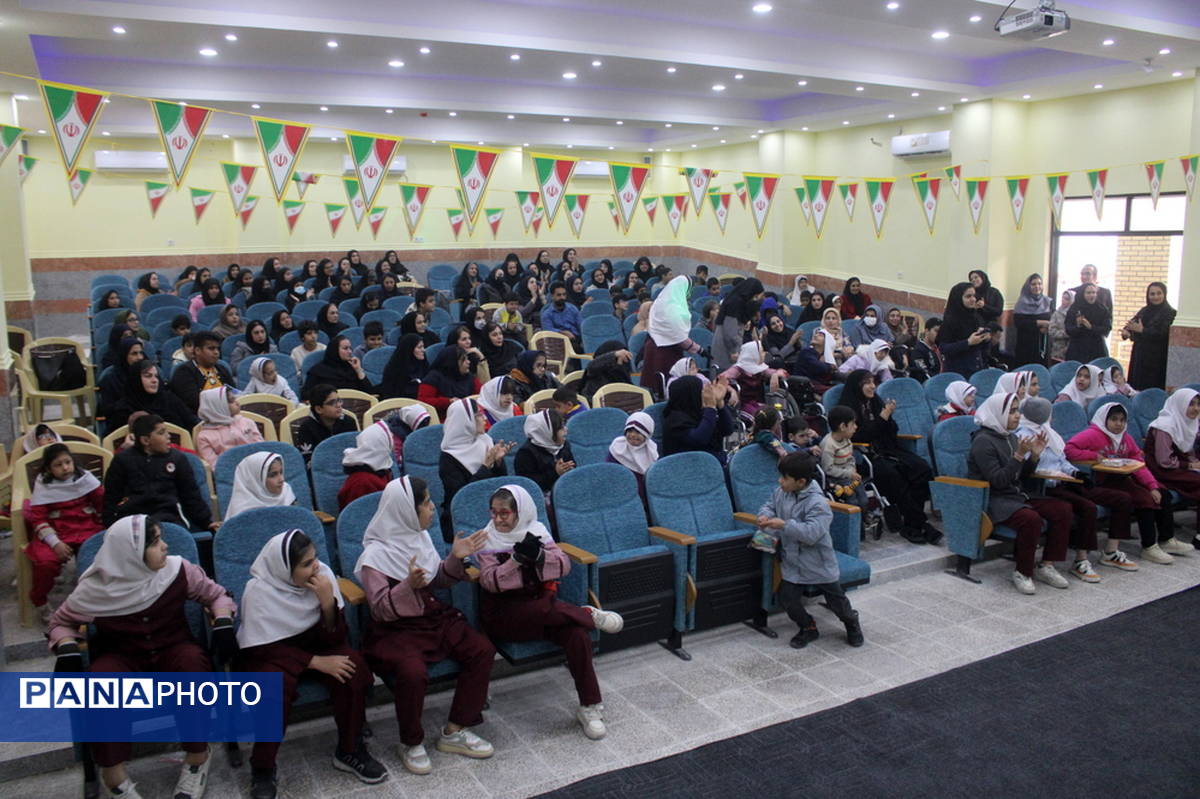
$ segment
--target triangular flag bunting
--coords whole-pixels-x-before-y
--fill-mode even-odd
[[[296,186],[299,198],[303,199],[307,189],[318,181],[319,177],[318,173],[295,171],[292,176],[292,181]]]
[[[170,184],[156,181],[145,181],[145,185],[152,215],[155,218],[158,209],[161,204],[163,199],[170,190]]]
[[[929,233],[933,235],[935,220],[938,204],[941,178],[931,178],[927,177],[913,178],[913,184],[926,219]]]
[[[39,159],[19,153],[17,158],[18,170],[18,175],[20,183],[24,182]]]
[[[459,179],[463,198],[463,203],[471,225],[475,224],[482,207],[486,190],[501,150],[495,149],[451,144],[450,148],[452,161]]]
[[[1058,229],[1061,225],[1061,219],[1065,196],[1065,190],[1069,177],[1069,173],[1047,174],[1047,181],[1053,225]]]
[[[1010,197],[1010,204],[1017,230],[1021,229],[1027,191],[1030,178],[1026,176],[1011,176],[1005,178],[1007,190]]]
[[[961,198],[961,185],[962,181],[961,176],[962,165],[956,165],[947,168],[944,170],[946,178],[954,193],[956,199]]]
[[[166,153],[169,168],[176,188],[180,187],[184,181],[193,155],[214,110],[201,107],[157,100],[149,100],[151,106],[162,144]]]
[[[79,168],[69,178],[69,186],[73,203],[76,204],[79,198],[90,181],[94,173],[94,170]]]
[[[458,239],[465,220],[465,212],[460,209],[446,209],[449,221],[456,240]]]
[[[589,195],[579,194],[565,195],[566,210],[569,222],[576,238],[580,237],[587,206]]]
[[[196,223],[198,223],[215,195],[215,191],[205,189],[189,188],[190,196],[195,216]]]
[[[462,189],[460,188],[455,189],[458,199],[460,208],[464,211],[465,217],[464,221],[469,235],[473,235],[475,224],[469,214],[466,214],[466,204]]]
[[[796,187],[795,190],[806,225],[810,223],[812,211],[806,188],[802,181],[800,186]]]
[[[758,173],[743,173],[746,181],[746,193],[759,239],[763,236],[767,219],[772,205],[773,197],[779,181],[779,175]],[[812,187],[808,185],[810,192]]]
[[[1144,165],[1146,172],[1150,190],[1150,194],[1152,202],[1152,208],[1156,209],[1158,199],[1161,189],[1163,169],[1166,161],[1160,160],[1159,161],[1147,162]]]
[[[655,196],[653,197],[647,197],[643,198],[642,203],[652,225],[654,224],[656,212],[659,204],[659,197]]]
[[[1189,155],[1180,158],[1182,168],[1188,202],[1192,199],[1197,179],[1197,173],[1198,161],[1200,161],[1200,155]]]
[[[229,191],[235,216],[240,212],[256,173],[257,167],[226,162],[221,162],[222,171]]]
[[[260,146],[277,200],[281,204],[312,126],[258,117],[254,117],[253,122]]]
[[[421,184],[400,183],[399,185],[403,199],[404,215],[410,238],[414,236],[426,205],[428,196],[433,186]]]
[[[362,216],[366,209],[373,207],[386,176],[390,168],[402,138],[354,131],[346,131],[347,146],[354,162],[361,195],[362,210],[356,214],[356,226],[361,224]]]
[[[377,238],[378,231],[384,220],[388,209],[387,207],[372,207],[367,218],[372,232],[373,238]]]
[[[247,225],[252,213],[256,207],[260,198],[257,196],[247,196],[244,201],[240,213],[241,220],[244,230]]]
[[[837,179],[830,177],[813,177],[805,176],[803,180],[805,184],[806,194],[811,204],[812,220],[817,238],[820,238],[834,188]]]
[[[24,129],[19,127],[5,124],[0,124],[0,164],[2,164],[6,158],[12,151],[23,133]]]
[[[284,200],[283,205],[284,216],[288,226],[289,234],[293,232],[295,225],[306,205],[305,202],[297,200]]]
[[[532,228],[536,237],[540,231],[540,227],[545,215],[545,211],[543,206],[539,205],[535,211],[531,223]]]
[[[498,236],[498,232],[504,213],[504,209],[500,208],[485,208],[484,211],[487,221],[493,232],[494,239]]]
[[[552,228],[557,211],[563,199],[568,183],[575,170],[578,159],[530,153],[546,214],[548,226]]]
[[[619,232],[621,229],[621,222],[619,212],[616,203],[610,200],[606,202],[615,225]]]
[[[708,190],[714,171],[709,169],[690,167],[684,167],[694,209],[698,217],[703,206],[703,202]]]
[[[340,224],[345,215],[348,205],[342,204],[325,203],[324,207],[331,230],[331,235],[336,236],[337,231]]]
[[[79,159],[99,117],[104,99],[109,93],[61,84],[39,81],[40,88],[66,173],[69,179],[74,175]]]
[[[637,207],[650,170],[649,166],[625,163],[609,162],[609,170],[620,227],[627,233],[632,223],[633,215]]]
[[[864,181],[866,186],[875,234],[877,239],[881,237],[882,229],[890,201],[890,197],[895,181],[890,178],[869,178]]]
[[[1107,169],[1088,170],[1087,175],[1096,212],[1099,220],[1102,216],[1103,207],[1106,189]]]
[[[734,190],[742,204],[744,209],[747,205],[747,198],[746,183],[741,181],[733,183]]]
[[[667,217],[674,235],[678,236],[681,222],[688,203],[688,195],[684,194],[678,194],[676,195],[663,195],[662,198],[665,206]]]
[[[732,193],[728,192],[715,192],[709,194],[709,199],[721,231],[725,235]]]
[[[539,193],[527,191],[515,191],[518,201],[518,205],[521,215],[523,227],[526,233],[530,230],[531,224],[539,202]]]
[[[838,184],[838,188],[841,194],[843,205],[847,212],[849,220],[853,221],[854,214],[857,196],[857,188],[859,184],[856,182],[848,183]]]
[[[358,179],[353,177],[342,177],[343,183],[356,228],[360,227],[366,212],[367,206],[363,197],[363,193]]]
[[[982,218],[982,211],[985,203],[987,186],[988,188],[989,178],[967,178],[966,183],[969,210],[975,233],[978,234]]]

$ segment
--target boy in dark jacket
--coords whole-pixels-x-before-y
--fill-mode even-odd
[[[210,331],[200,331],[191,335],[194,346],[194,361],[176,366],[171,377],[170,388],[194,414],[198,412],[200,393],[204,390],[225,385],[236,389],[236,384],[228,368],[219,363],[221,338]]]

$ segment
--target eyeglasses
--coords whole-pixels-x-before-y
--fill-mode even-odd
[[[335,398],[326,401],[322,404],[325,406],[342,406],[344,401],[340,398]]]
[[[501,519],[510,517],[514,515],[514,511],[507,509],[494,509],[489,509],[490,516]]]

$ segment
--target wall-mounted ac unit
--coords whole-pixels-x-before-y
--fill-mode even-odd
[[[582,160],[577,163],[573,176],[587,178],[609,178],[609,170],[608,163],[603,161],[586,160]]]
[[[389,176],[398,176],[402,175],[406,172],[407,162],[407,157],[402,155],[396,157],[392,162],[388,172]],[[355,163],[349,154],[343,154],[343,173],[346,175],[352,175],[356,174]]]
[[[167,171],[168,165],[165,153],[161,151],[107,150],[99,150],[94,152],[94,165],[97,170],[109,172],[123,172],[162,173]]]
[[[950,151],[950,130],[945,130],[926,133],[905,134],[892,137],[891,144],[891,151],[894,156],[904,158],[908,157],[929,156],[947,153]]]

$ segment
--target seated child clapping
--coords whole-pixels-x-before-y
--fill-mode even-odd
[[[852,438],[857,429],[857,419],[853,410],[847,406],[838,405],[831,409],[828,417],[830,432],[821,442],[821,466],[826,478],[826,487],[836,500],[859,507],[864,512],[863,527],[864,531],[882,532],[877,513],[869,511],[869,501],[862,478],[857,469]]]

